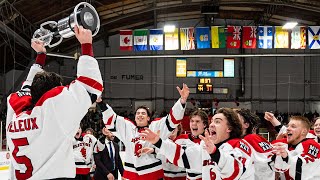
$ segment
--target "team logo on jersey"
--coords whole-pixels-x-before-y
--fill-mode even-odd
[[[240,145],[240,148],[244,150],[248,153],[250,152],[250,150],[248,146],[244,143],[241,141],[239,141]]]
[[[140,140],[140,137],[135,137],[137,138],[132,138],[131,142],[135,143]]]
[[[308,154],[309,154],[315,157],[316,159],[318,157],[319,149],[316,147],[312,145],[309,146]]]
[[[215,165],[216,162],[212,159],[207,159],[209,160],[204,160],[203,162],[203,166],[214,165]]]
[[[19,97],[26,96],[31,96],[31,93],[29,91],[25,91],[21,90],[17,92],[17,94]]]
[[[264,151],[268,151],[266,150],[272,149],[272,146],[269,144],[265,142],[260,142],[258,143],[259,145],[263,150]]]

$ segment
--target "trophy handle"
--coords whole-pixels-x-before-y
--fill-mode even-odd
[[[52,44],[48,44],[48,47],[51,48],[56,46],[62,42],[63,38],[61,35],[59,41],[55,42],[57,43]]]
[[[52,24],[54,26],[51,28],[55,28],[57,26],[57,22],[53,21],[48,21],[43,23],[39,26],[43,28],[44,28],[44,26]]]
[[[94,7],[90,4],[86,2],[82,2],[78,4],[77,4],[75,8],[74,7],[74,11],[73,13],[75,25],[77,25],[78,27],[79,23],[78,25],[77,14],[78,9],[82,4],[85,8],[86,6],[89,7],[92,11],[93,9],[93,11],[97,18],[97,26],[95,30],[92,34],[92,36],[94,36],[99,32],[100,26],[100,21],[99,16],[97,12]]]

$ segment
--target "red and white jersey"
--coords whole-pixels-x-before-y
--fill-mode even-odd
[[[201,171],[199,172],[197,172],[191,169],[186,169],[182,167],[179,167],[174,165],[168,161],[167,161],[165,166],[164,164],[165,176],[170,177],[181,177],[182,175],[187,177],[189,179],[201,179],[202,177]],[[201,141],[200,138],[193,137],[191,133],[188,134],[182,134],[177,137],[174,141],[175,143],[180,145],[183,147],[190,147],[196,145],[194,144],[198,144],[199,145]],[[180,173],[183,172],[185,173]]]
[[[245,169],[246,160],[250,157],[250,148],[243,142],[240,143],[240,139],[233,139],[219,145],[217,145],[218,149],[213,154],[209,155],[205,149],[204,151],[204,144],[202,141],[199,146],[196,144],[193,146],[185,148],[168,140],[162,141],[160,147],[159,153],[164,155],[169,161],[178,166],[193,170],[197,172],[202,172],[202,179],[207,180],[232,179],[238,179],[242,176]]]
[[[93,150],[95,143],[96,145],[97,140],[93,135],[89,134],[85,134],[84,136],[79,138],[79,139],[74,138],[73,143],[73,149],[76,167],[76,174],[89,174],[90,172],[90,170],[93,164]]]
[[[316,168],[320,167],[320,155],[319,153],[320,149],[320,145],[312,139],[306,139],[301,142],[295,146],[289,147],[288,156],[287,160],[280,156],[276,156],[274,166],[277,171],[281,172],[285,172],[286,178],[288,180],[307,180],[320,179],[320,171]]]
[[[275,173],[272,168],[271,163],[273,163],[271,159],[272,155],[273,155],[272,151],[272,147],[270,143],[264,138],[256,134],[248,134],[242,139],[246,142],[247,142],[250,147],[252,151],[252,159],[254,163],[254,170],[255,168],[254,174],[255,180],[274,180],[275,178]]]
[[[89,93],[95,94],[100,97],[103,88],[101,75],[97,61],[93,57],[84,55],[79,58],[77,70],[77,78],[68,86],[61,86],[51,89],[42,96],[32,109],[28,109],[31,103],[30,87],[33,79],[36,73],[43,70],[37,65],[32,66],[21,90],[10,95],[7,100],[8,107],[6,125],[7,143],[12,154],[11,158],[13,169],[13,179],[48,179],[64,177],[75,177],[76,171],[73,154],[72,141],[79,127],[80,122],[87,112],[92,103]]]
[[[153,147],[153,145],[145,141],[140,139],[140,133],[143,129],[137,127],[134,121],[125,118],[117,115],[109,105],[108,109],[102,112],[103,116],[103,120],[107,128],[112,131],[116,131],[115,135],[123,142],[126,148],[126,153],[124,167],[124,177],[131,180],[140,179],[158,179],[163,178],[164,174],[161,160],[157,159],[155,154],[146,154],[140,155],[137,151],[144,147]],[[185,109],[181,103],[180,104],[180,98],[174,105],[171,110],[169,114],[165,117],[157,119],[152,120],[148,127],[153,131],[156,132],[160,129],[160,138],[167,139],[173,130],[179,123],[183,118]]]

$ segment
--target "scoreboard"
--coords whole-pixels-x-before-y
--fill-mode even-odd
[[[213,85],[209,83],[199,83],[201,84],[197,84],[197,94],[212,94],[213,92]]]

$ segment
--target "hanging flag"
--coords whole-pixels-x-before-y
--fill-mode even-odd
[[[227,39],[227,48],[240,48],[241,32],[241,26],[228,26],[227,29],[228,34]]]
[[[210,40],[209,27],[197,27],[196,30],[197,47],[197,49],[211,48],[210,47]]]
[[[224,29],[224,27],[215,26],[211,26],[211,40],[212,48],[225,48],[226,46],[225,27]]]
[[[289,48],[289,34],[287,30],[283,29],[282,30],[282,26],[276,26],[275,29],[275,37],[274,42],[275,40],[274,48]]]
[[[247,48],[256,49],[256,39],[257,27],[255,26],[243,26],[243,35],[242,42],[243,42],[242,46],[243,48]]]
[[[120,50],[128,51],[132,51],[132,45],[133,47],[132,38],[132,30],[120,30]]]
[[[179,48],[178,30],[178,27],[177,29],[176,27],[174,32],[166,32],[165,35],[165,50],[178,50]]]
[[[148,30],[146,29],[137,29],[136,31],[135,29],[133,33],[134,37],[134,51],[146,51],[147,49],[147,36]]]
[[[297,26],[293,28],[291,34],[291,49],[305,49],[306,47],[306,27],[302,26]]]
[[[149,41],[150,49],[151,50],[163,50],[163,30],[161,29],[150,29]]]
[[[192,27],[188,27],[190,28],[180,28],[180,40],[181,50],[191,50],[195,49],[194,36],[194,28]]]
[[[273,37],[273,27],[271,26],[259,26],[258,29],[258,48],[263,49],[272,49]]]
[[[309,26],[308,29],[308,41],[309,49],[320,49],[320,26]]]

